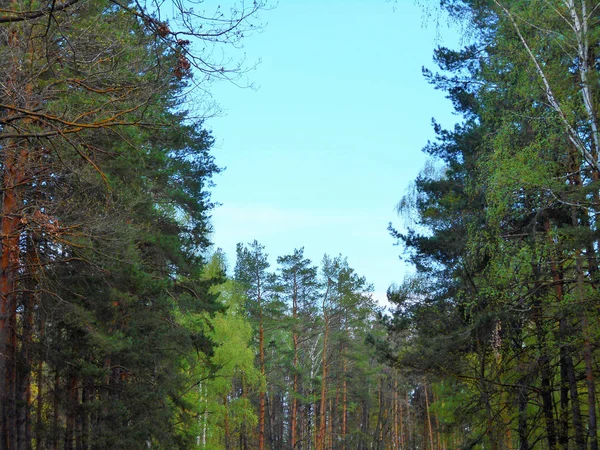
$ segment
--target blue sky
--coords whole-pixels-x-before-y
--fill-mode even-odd
[[[272,10],[263,12],[260,17],[267,23],[263,32],[246,38],[244,50],[248,62],[262,61],[248,76],[258,89],[241,89],[227,82],[215,83],[210,90],[224,113],[205,122],[217,140],[214,154],[218,164],[227,169],[214,179],[213,200],[223,204],[213,212],[214,244],[225,251],[231,266],[235,263],[235,244],[256,239],[264,245],[273,265],[277,256],[288,254],[295,248],[304,247],[306,256],[319,264],[324,253],[347,256],[350,266],[374,285],[376,299],[383,300],[389,284],[401,282],[408,269],[398,257],[401,251],[386,230],[388,223],[402,224],[395,211],[395,206],[424,165],[426,156],[420,150],[434,136],[431,124],[432,117],[445,126],[452,126],[457,120],[447,99],[424,80],[421,71],[422,66],[434,69],[432,54],[436,44],[456,46],[456,34],[442,26],[437,27],[412,0],[399,0],[393,3],[382,0],[283,0]]]

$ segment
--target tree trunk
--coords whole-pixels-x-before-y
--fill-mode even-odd
[[[428,430],[430,446],[430,450],[434,450],[434,445],[433,432],[431,419],[430,412],[428,394],[427,388],[427,384],[425,382],[424,385],[425,400],[426,406],[426,411]]]
[[[329,418],[328,423],[328,427],[327,427],[329,431],[326,435],[327,448],[328,450],[333,449],[333,436],[334,432],[333,431],[335,419],[335,409],[333,405],[333,401],[330,397],[328,404],[329,404],[328,411],[328,416]],[[335,404],[337,408],[337,394]]]
[[[585,449],[585,440],[583,430],[583,426],[580,409],[577,381],[571,354],[567,354],[565,359],[566,365],[566,369],[569,382],[569,388],[571,399],[571,405],[573,420],[573,425],[575,432],[575,441],[577,449]]]
[[[493,450],[499,450],[499,443],[494,422],[494,418],[487,379],[486,380],[485,368],[486,356],[482,348],[481,340],[477,339],[477,344],[480,361],[479,360],[480,380],[480,388],[482,395],[482,401],[486,410],[487,420],[487,429],[486,433],[488,437],[490,449]]]
[[[548,355],[544,354],[539,360],[541,366],[541,390],[543,414],[545,419],[548,448],[552,450],[556,448],[556,430],[553,411],[554,411],[554,407],[552,399],[552,391],[550,383],[550,367]]]
[[[561,343],[560,350],[560,358],[559,362],[560,366],[560,424],[558,437],[559,445],[562,450],[569,450],[569,380],[567,366],[567,360],[568,356],[566,346]],[[562,324],[565,320],[561,318],[559,327],[562,329]],[[563,334],[561,330],[560,334]]]
[[[29,450],[31,447],[31,422],[30,418],[31,392],[31,367],[32,363],[31,350],[31,342],[33,334],[33,315],[34,295],[32,291],[24,293],[22,319],[22,335],[21,350],[19,356],[18,372],[17,403],[17,415],[18,427],[17,434],[18,450]]]
[[[397,425],[396,438],[396,446],[398,449],[398,436],[399,438],[400,446],[403,450],[405,443],[404,437],[403,410],[402,403],[399,399],[399,394],[397,400],[397,405],[399,416],[399,421]],[[396,380],[396,390],[397,388],[397,378]],[[407,405],[408,407],[408,402]]]
[[[68,395],[68,404],[66,412],[66,422],[65,441],[64,450],[73,450],[75,445],[75,435],[77,411],[79,402],[78,401],[78,383],[77,376],[73,373],[69,374]]]
[[[58,450],[59,448],[60,437],[59,420],[59,403],[60,379],[58,370],[56,368],[55,373],[54,381],[53,404],[53,420],[52,441],[54,450]]]
[[[561,341],[559,352],[560,380],[560,410],[559,423],[557,437],[559,447],[564,450],[568,450],[569,446],[569,417],[568,405],[569,399],[569,382],[566,367],[567,349],[563,343],[566,336],[563,329],[565,323],[565,319],[559,319],[559,334]],[[551,266],[551,273],[554,285],[556,300],[556,304],[563,305],[563,287],[564,283],[563,274],[556,261],[559,260],[559,255],[555,254],[552,259]],[[545,229],[549,245],[553,245],[552,239],[550,235],[550,219],[545,219]]]
[[[410,404],[410,400],[408,390],[406,393],[406,406],[407,404],[406,413],[406,426],[408,437],[408,445],[410,445],[413,436],[411,423]],[[401,436],[402,434],[402,429],[401,431]]]
[[[326,410],[327,388],[328,363],[327,359],[329,326],[329,317],[324,308],[324,333],[322,355],[322,369],[321,392],[320,409],[319,426],[319,430],[317,435],[316,450],[324,450],[326,429]]]
[[[260,279],[258,276],[258,296],[259,318],[259,353],[260,371],[263,379],[266,383],[265,354],[264,345],[264,335],[263,316]],[[266,397],[266,385],[263,387],[261,386],[259,394],[259,450],[264,450],[265,444],[265,415],[266,403],[265,405]]]
[[[518,426],[519,446],[519,450],[530,450],[528,439],[529,431],[528,432],[527,413],[527,408],[528,402],[526,381],[523,379],[519,382],[520,388],[517,393],[518,397]]]
[[[230,432],[229,427],[229,411],[227,395],[223,395],[223,403],[225,411],[224,422],[224,444],[225,450],[229,450],[230,447],[229,442],[229,436]]]
[[[583,357],[585,365],[585,371],[587,392],[588,408],[588,434],[590,450],[598,450],[597,433],[596,405],[595,402],[596,398],[594,377],[593,370],[593,361],[591,344],[589,334],[589,326],[587,317],[585,292],[584,285],[584,271],[582,263],[582,257],[579,250],[576,253],[577,280],[578,292],[581,304],[585,306],[582,315],[581,326],[583,337]]]
[[[541,385],[540,394],[542,402],[542,413],[545,421],[547,442],[549,450],[555,450],[557,441],[556,434],[556,427],[554,417],[554,406],[552,396],[552,388],[551,384],[552,374],[550,366],[550,359],[547,341],[546,330],[546,324],[544,320],[542,301],[539,297],[534,297],[532,307],[532,316],[535,326],[537,342],[539,353],[538,364],[540,368],[540,379]],[[539,287],[539,281],[542,277],[538,267],[534,265],[533,270],[536,279],[535,286]],[[545,225],[546,230],[549,225]]]
[[[396,374],[394,371],[394,382],[392,414],[393,419],[392,430],[392,450],[398,450],[398,423],[399,419],[398,408],[398,387]]]
[[[36,450],[42,450],[44,442],[42,438],[43,422],[43,407],[44,403],[43,398],[43,362],[41,357],[39,357],[37,368],[36,380],[37,386],[36,411],[36,425],[35,429],[36,439]],[[43,318],[39,317],[39,327],[40,341],[43,341],[45,330],[45,324]]]
[[[587,314],[584,312],[582,320],[582,326],[584,337],[584,346],[583,353],[585,365],[586,383],[587,387],[588,411],[588,434],[590,446],[590,450],[598,450],[597,431],[596,404],[595,384],[593,370],[592,349],[589,334]]]
[[[293,340],[293,382],[292,395],[291,418],[290,424],[291,432],[291,446],[292,450],[295,450],[297,445],[297,429],[298,403],[297,398],[299,386],[298,385],[299,380],[298,377],[298,335],[296,327],[297,327],[298,313],[298,301],[297,286],[296,273],[294,273],[293,302],[292,308],[293,330],[292,336]]]
[[[4,158],[3,163],[4,167],[3,182],[2,213],[0,228],[1,254],[0,259],[0,402],[2,409],[2,415],[0,427],[0,441],[6,450],[16,449],[17,416],[16,405],[16,369],[17,347],[16,312],[17,308],[16,281],[20,258],[19,240],[21,203],[18,187],[23,177],[23,171],[22,162],[27,153],[25,149],[20,149],[14,144],[3,146]]]
[[[88,450],[90,443],[90,421],[88,409],[87,404],[90,400],[91,395],[90,390],[91,380],[87,379],[82,383],[82,402],[80,438],[78,442],[78,450]]]
[[[18,362],[17,412],[18,428],[17,432],[18,450],[30,450],[32,438],[31,431],[31,376],[33,363],[32,358],[32,345],[34,326],[35,291],[37,287],[35,277],[39,264],[36,241],[32,233],[29,233],[27,241],[26,266],[26,272],[23,276],[26,280],[27,288],[22,297],[22,328],[21,349]]]
[[[347,448],[346,438],[347,432],[347,418],[348,414],[347,409],[347,360],[344,355],[343,362],[343,369],[342,392],[342,416],[341,433],[342,445],[341,449],[346,450]]]

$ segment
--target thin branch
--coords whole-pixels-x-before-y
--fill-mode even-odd
[[[47,15],[51,16],[53,12],[62,11],[79,2],[79,0],[69,0],[59,5],[55,5],[53,1],[51,6],[36,11],[26,12],[12,12],[16,15],[8,15],[0,16],[0,23],[9,23],[20,22],[33,19],[39,18]]]

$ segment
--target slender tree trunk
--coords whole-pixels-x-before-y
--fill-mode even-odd
[[[586,302],[584,284],[584,274],[581,255],[579,249],[576,253],[577,279],[578,291],[581,303],[584,307],[581,322],[581,326],[583,337],[583,356],[585,367],[588,407],[588,434],[590,450],[598,450],[597,433],[596,403],[595,385],[593,369],[592,349],[589,334],[589,327],[586,308]]]
[[[16,145],[10,144],[3,147],[4,158],[3,163],[4,167],[3,181],[2,214],[0,229],[1,254],[0,259],[0,402],[2,410],[0,441],[6,450],[16,449],[17,416],[16,405],[16,387],[17,327],[16,314],[17,307],[16,286],[16,280],[20,257],[19,238],[21,200],[17,190],[23,176],[22,160],[26,155],[26,149],[19,150]]]
[[[410,400],[408,390],[406,393],[406,403],[407,407],[406,412],[406,426],[408,437],[408,441],[407,443],[409,446],[413,439],[413,428],[411,423],[410,404]]]
[[[259,450],[264,450],[265,440],[265,424],[266,402],[266,386],[260,388],[259,397]],[[259,314],[260,319],[259,328],[259,353],[260,371],[264,381],[266,379],[265,363],[264,344],[264,331],[262,317],[262,307]]]
[[[433,432],[431,419],[430,412],[428,394],[427,388],[427,384],[425,382],[424,384],[425,401],[426,405],[426,413],[428,429],[430,448],[432,450],[434,450],[434,445]]]
[[[398,374],[394,373],[394,381],[393,404],[393,424],[392,447],[393,450],[398,450],[399,434],[398,429],[399,415],[398,386],[397,375]]]
[[[560,366],[560,422],[558,439],[561,450],[569,450],[569,380],[567,366],[567,359],[569,356],[565,345],[561,342],[560,351],[560,358],[559,362]],[[559,327],[562,329],[562,324],[565,320],[561,318]],[[563,339],[561,330],[561,340]]]
[[[240,450],[248,450],[248,429],[245,423],[243,421],[240,428],[240,440],[239,444]],[[242,374],[241,380],[242,394],[241,392],[242,399],[247,399],[248,396],[246,383],[244,374]]]
[[[7,449],[17,449],[17,417],[18,413],[17,408],[18,403],[17,386],[17,319],[16,309],[9,319],[8,325],[9,343],[7,350],[8,362],[7,360],[6,373],[7,399],[10,403],[6,406],[7,414],[7,428],[6,432],[7,438]]]
[[[225,411],[224,422],[224,442],[225,450],[229,450],[230,446],[230,441],[229,437],[230,433],[229,420],[229,407],[228,402],[227,395],[223,395],[223,403]]]
[[[30,416],[31,400],[31,344],[33,333],[33,315],[34,296],[33,292],[26,292],[24,295],[22,318],[22,336],[21,349],[19,357],[18,372],[17,403],[17,414],[18,427],[17,434],[18,450],[29,450],[31,446],[31,420]]]
[[[327,388],[328,364],[327,354],[328,350],[329,326],[329,322],[330,318],[327,309],[327,301],[331,287],[331,280],[329,280],[327,290],[323,298],[322,307],[324,322],[324,326],[323,345],[321,358],[322,366],[321,395],[319,416],[319,423],[316,441],[316,450],[324,450],[326,429],[326,410]]]
[[[585,365],[585,369],[588,405],[588,436],[591,450],[598,450],[595,385],[593,370],[593,359],[591,345],[589,338],[587,314],[587,302],[584,285],[585,281],[582,252],[578,247],[575,252],[575,257],[577,277],[577,293],[580,303],[583,307],[581,323],[583,338],[583,357]],[[586,12],[585,0],[581,2],[581,17],[579,17],[573,0],[565,1],[573,21],[573,30],[577,36],[579,59],[579,73],[581,78],[584,103],[592,129],[593,145],[591,152],[597,163],[599,144],[597,118],[592,101],[591,86],[587,79],[588,65],[591,56],[588,38],[587,22],[589,18]],[[580,215],[576,207],[572,205],[571,210],[572,226],[576,229],[580,227],[589,228],[588,212],[584,210]],[[590,254],[590,264],[588,269],[592,278],[597,269],[593,244],[588,243],[587,247]],[[570,181],[572,185],[580,187],[583,183],[581,178],[580,171],[574,171]],[[576,383],[571,382],[571,397],[575,396],[577,391]],[[576,428],[576,441],[578,445],[583,445],[583,436],[578,436]],[[593,172],[592,176],[594,181],[598,180],[599,176],[597,172]],[[573,162],[578,161],[571,151],[571,158]],[[594,196],[597,204],[599,194],[595,191]],[[574,411],[574,423],[581,418],[575,418],[575,411]],[[573,400],[575,406],[576,402],[578,407],[578,401]],[[569,378],[575,378],[573,373]]]
[[[587,388],[588,410],[588,434],[590,446],[590,450],[598,450],[597,429],[596,404],[596,395],[593,368],[592,351],[588,326],[589,328],[588,321],[585,312],[582,319],[582,325],[584,337],[584,346],[583,353],[585,365],[586,382]]]
[[[342,416],[341,433],[342,445],[341,450],[347,450],[347,443],[346,439],[347,431],[347,418],[348,414],[347,395],[347,360],[344,355],[343,360],[342,398]]]
[[[404,429],[403,418],[403,409],[402,404],[403,403],[398,400],[399,418],[399,430],[398,428],[400,443],[400,448],[404,449],[405,445]],[[408,402],[407,404],[407,410],[408,408]],[[398,433],[397,436],[398,438]]]
[[[494,416],[489,391],[488,382],[486,379],[485,367],[486,357],[485,353],[482,349],[481,341],[477,338],[477,344],[479,357],[480,383],[480,388],[482,395],[482,400],[485,407],[487,418],[487,432],[489,443],[491,450],[499,450],[499,444],[495,426],[494,423]]]
[[[59,422],[59,418],[60,410],[59,412],[60,379],[58,369],[55,369],[54,387],[53,398],[53,426],[52,441],[54,450],[59,450],[60,435]]]
[[[294,336],[294,364],[293,387],[292,399],[291,418],[290,422],[291,434],[291,446],[293,450],[295,450],[297,445],[298,419],[298,403],[297,399],[298,385],[297,362],[297,336]]]
[[[64,450],[73,450],[75,443],[75,432],[78,403],[78,383],[77,376],[73,373],[69,374],[68,395],[68,405],[66,413],[66,420],[65,441]]]
[[[585,440],[583,430],[583,426],[580,409],[578,388],[577,384],[577,380],[570,352],[565,358],[567,375],[569,382],[569,388],[571,399],[571,405],[573,421],[573,426],[575,433],[575,443],[577,449],[585,449]]]
[[[320,413],[319,408],[319,402],[315,401],[313,405],[312,424],[312,437],[311,437],[315,450],[319,450],[318,444],[319,440],[319,425],[318,418]]]
[[[361,444],[361,448],[366,448],[365,440],[367,436],[369,436],[370,431],[369,414],[370,416],[369,400],[362,400],[362,409],[361,438],[360,440]],[[368,385],[367,387],[366,398],[370,398],[371,393]]]
[[[549,450],[555,450],[557,441],[556,436],[556,427],[554,419],[554,408],[552,396],[552,388],[551,383],[552,375],[550,365],[550,359],[547,342],[546,329],[546,324],[544,320],[543,308],[541,299],[536,297],[533,301],[532,310],[533,319],[536,329],[537,345],[539,349],[539,353],[538,364],[540,368],[540,378],[541,385],[540,394],[542,401],[542,413],[545,421],[547,442]],[[542,278],[538,267],[534,265],[533,270],[537,281]],[[540,282],[536,281],[535,285],[539,287]]]
[[[326,427],[326,410],[327,388],[328,364],[327,358],[329,330],[329,317],[324,308],[324,332],[322,356],[322,370],[321,393],[320,409],[319,428],[317,436],[317,441],[316,450],[324,450]]]
[[[540,359],[541,371],[541,385],[542,407],[545,420],[548,444],[548,448],[552,450],[556,448],[556,429],[554,420],[552,394],[550,382],[550,375],[549,360],[547,355],[543,355]]]
[[[90,391],[91,379],[85,379],[82,385],[81,424],[81,437],[78,444],[78,450],[88,450],[90,443],[90,419],[87,404],[90,400],[91,395]]]
[[[384,413],[383,390],[382,386],[383,382],[382,377],[379,377],[378,383],[377,396],[378,406],[377,421],[373,437],[375,441],[375,449],[379,450],[380,446],[383,442],[383,429],[382,422]]]
[[[292,395],[291,418],[290,429],[291,427],[291,444],[292,450],[295,450],[297,445],[297,429],[298,403],[297,398],[299,386],[298,385],[299,380],[298,377],[298,335],[297,331],[298,309],[298,299],[297,276],[295,271],[294,276],[292,315],[293,323],[293,332],[292,336],[293,340],[293,384]]]
[[[31,446],[32,435],[31,434],[31,376],[33,363],[32,358],[32,345],[34,326],[35,291],[36,287],[35,274],[38,268],[39,264],[37,253],[36,242],[33,235],[29,234],[27,242],[26,265],[26,273],[22,276],[26,279],[28,290],[22,294],[22,326],[21,349],[18,362],[18,385],[17,389],[18,425],[17,438],[19,450],[29,450]]]
[[[559,352],[560,380],[560,412],[557,437],[559,447],[564,450],[568,450],[569,446],[569,413],[568,409],[569,395],[569,385],[566,360],[567,356],[567,349],[564,343],[566,335],[563,329],[565,323],[565,319],[559,319],[559,334],[561,341]],[[554,285],[556,300],[556,304],[563,305],[563,289],[564,281],[562,271],[559,267],[556,261],[559,260],[559,255],[555,254],[552,258],[551,266],[551,273]],[[549,245],[553,245],[551,234],[550,219],[545,219],[545,229]]]
[[[38,357],[37,372],[36,377],[37,387],[36,410],[36,425],[35,429],[36,441],[36,450],[42,450],[44,441],[42,438],[43,422],[43,408],[44,402],[43,391],[43,361],[41,357]],[[43,342],[45,331],[45,323],[43,318],[39,316],[39,329],[40,341]]]
[[[578,248],[575,253],[575,257],[577,276],[577,292],[580,303],[583,307],[581,323],[583,338],[583,356],[585,367],[588,407],[588,434],[590,450],[598,450],[597,433],[596,402],[595,386],[593,370],[593,360],[591,344],[589,336],[587,313],[587,300],[585,292],[585,278],[582,253]],[[578,30],[581,34],[579,41],[579,47],[580,57],[585,57],[585,61],[580,61],[580,71],[582,82],[586,80],[589,47],[587,43],[587,30]],[[592,152],[597,158],[598,152],[598,130],[592,104],[590,103],[588,108],[587,100],[591,101],[591,97],[587,99],[586,95],[590,95],[590,86],[584,82],[585,86],[582,91],[590,119],[596,127],[592,130],[595,144]],[[571,207],[572,226],[577,229],[580,225],[577,208]],[[572,178],[571,183],[576,186],[582,186],[581,177],[578,172]],[[581,221],[581,227],[589,228],[589,221],[584,210]],[[576,25],[578,24],[576,11],[571,2],[571,14]],[[588,270],[592,276],[598,269],[591,263]],[[587,245],[590,252],[590,258],[594,256],[593,245]],[[582,12],[582,24],[587,23],[587,18]],[[593,178],[595,182],[598,178],[598,174],[594,173]],[[581,8],[585,8],[584,1]],[[599,198],[596,192],[595,199]]]
[[[519,383],[520,387],[518,394],[518,426],[519,446],[519,450],[530,450],[528,438],[529,435],[527,419],[527,407],[528,403],[526,382],[523,378]]]
[[[438,450],[443,448],[441,437],[441,429],[438,414],[434,414],[434,418],[436,433],[436,446]],[[435,403],[437,400],[437,396],[435,392],[435,390],[432,394],[433,400]],[[507,450],[510,450],[510,443],[507,447]],[[510,437],[510,430],[507,435]],[[507,427],[508,431],[510,429]]]
[[[335,418],[333,403],[333,401],[330,397],[328,404],[329,405],[328,410],[328,417],[329,417],[327,430],[329,430],[326,437],[327,447],[328,450],[333,448],[333,430]],[[337,394],[336,396],[336,406],[337,404]]]
[[[260,275],[257,272],[257,284],[259,316],[259,353],[260,371],[263,379],[266,384],[266,377],[265,359],[264,338],[263,314],[262,305]],[[261,388],[259,394],[259,450],[264,450],[265,444],[265,433],[266,391],[266,386]]]

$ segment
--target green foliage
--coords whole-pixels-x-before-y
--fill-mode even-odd
[[[433,406],[443,429],[466,448],[557,448],[583,447],[583,436],[588,434],[590,448],[596,449],[594,344],[585,337],[595,335],[595,327],[580,319],[580,314],[591,314],[595,300],[597,233],[594,217],[598,208],[598,159],[587,151],[597,152],[597,108],[595,51],[588,44],[599,31],[596,22],[591,21],[593,2],[517,1],[489,1],[442,1],[442,7],[464,22],[472,34],[471,44],[459,51],[440,48],[434,56],[443,73],[424,72],[431,82],[446,92],[465,122],[449,132],[437,126],[438,140],[424,148],[435,159],[415,181],[413,190],[398,207],[412,222],[407,233],[391,232],[405,247],[418,273],[388,295],[398,308],[387,323],[392,333],[386,354],[409,375],[426,376],[438,386],[453,386],[456,391],[438,390],[439,400]],[[590,412],[587,424],[580,419],[584,409]],[[584,386],[576,375],[585,373],[588,380]]]

